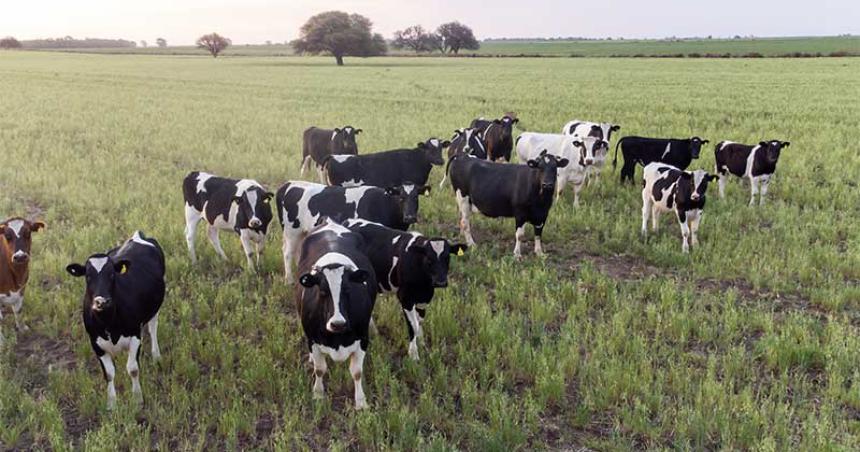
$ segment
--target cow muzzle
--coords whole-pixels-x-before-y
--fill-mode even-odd
[[[29,254],[22,251],[18,251],[13,254],[12,259],[13,262],[19,264],[27,263],[29,260]]]
[[[345,331],[347,323],[346,324],[346,319],[341,316],[331,317],[327,323],[326,328],[329,332],[336,333],[341,333]]]
[[[590,159],[585,159],[585,165],[592,165],[594,162],[594,160],[589,158]]]
[[[691,195],[691,200],[696,201],[698,201],[700,199],[700,195],[694,193],[694,194]]]
[[[404,222],[409,223],[407,224],[412,224],[417,222],[417,216],[415,215],[407,215],[405,216],[404,217]]]
[[[111,300],[108,298],[98,296],[93,298],[92,309],[97,312],[100,312],[110,306]]]
[[[262,221],[256,217],[253,217],[249,222],[249,226],[253,227],[251,228],[256,228],[261,226],[262,225]]]

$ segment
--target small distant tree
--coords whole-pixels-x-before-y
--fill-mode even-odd
[[[215,58],[225,49],[233,43],[227,38],[223,37],[216,33],[212,33],[210,34],[204,35],[197,39],[196,46],[206,50]]]
[[[156,41],[157,46],[161,48],[163,48],[167,47],[167,41],[163,38],[157,38]]]
[[[387,52],[387,45],[381,35],[372,33],[372,22],[364,16],[337,11],[331,11],[318,14],[310,18],[302,27],[300,31],[302,37],[290,43],[296,52],[302,54],[313,54],[328,53],[334,56],[338,66],[344,65],[344,56],[357,56],[361,57],[382,55]]]
[[[10,36],[0,39],[0,49],[18,49],[22,48],[22,43],[15,38]]]
[[[268,47],[269,46],[273,45],[272,41],[270,40],[266,40],[265,43]]]
[[[449,23],[443,24],[438,27],[437,32],[443,40],[446,51],[451,53],[458,54],[461,49],[476,50],[480,48],[480,44],[475,37],[473,31],[467,26],[455,21]]]
[[[392,47],[399,49],[410,49],[416,53],[425,52],[430,52],[436,48],[432,38],[437,35],[429,33],[420,25],[415,25],[394,33],[394,38],[392,42]]]
[[[146,40],[141,40],[140,42],[140,46],[144,48],[147,48],[148,46],[148,44]]]

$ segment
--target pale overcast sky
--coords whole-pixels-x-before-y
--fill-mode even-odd
[[[225,0],[2,0],[0,11],[0,36],[11,35],[21,39],[64,36],[114,38],[154,41],[158,37],[165,37],[171,45],[191,44],[200,34],[215,31],[233,39],[235,44],[261,43],[267,40],[278,42],[295,38],[302,23],[312,14],[334,9],[366,15],[374,22],[376,30],[389,38],[394,31],[416,23],[431,29],[444,22],[458,20],[472,27],[479,38],[496,37],[537,37],[570,36],[601,37],[731,36],[736,35],[775,36],[860,34],[860,0],[561,0]]]

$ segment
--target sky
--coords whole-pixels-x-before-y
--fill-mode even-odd
[[[114,0],[3,0],[0,9],[0,36],[10,35],[22,39],[69,36],[78,37],[120,38],[153,43],[158,36],[167,39],[170,45],[191,45],[199,35],[215,31],[230,38],[237,44],[281,42],[298,37],[299,29],[308,17],[323,11],[340,10],[362,14],[374,21],[374,30],[389,38],[394,31],[417,23],[432,29],[442,23],[457,20],[472,27],[479,39],[495,37],[551,37],[560,36],[648,38],[703,36],[730,37],[735,35],[790,36],[860,34],[860,0],[514,0]]]

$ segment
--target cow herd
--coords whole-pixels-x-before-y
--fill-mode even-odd
[[[359,155],[355,137],[363,130],[349,126],[329,130],[311,126],[303,135],[301,175],[314,163],[321,183],[297,180],[287,182],[273,192],[253,179],[231,179],[197,171],[187,174],[182,184],[185,214],[185,237],[191,261],[196,262],[195,242],[199,222],[205,220],[208,239],[219,258],[227,259],[219,240],[219,231],[232,231],[239,236],[249,269],[256,269],[275,213],[282,228],[284,278],[295,287],[297,308],[314,371],[313,396],[323,396],[327,357],[335,361],[348,360],[355,387],[355,408],[368,406],[362,383],[363,364],[373,326],[372,313],[378,293],[395,292],[408,330],[408,355],[417,361],[422,325],[435,290],[447,287],[451,256],[461,256],[475,244],[469,217],[475,212],[491,218],[514,218],[515,228],[514,256],[521,259],[526,222],[535,230],[534,254],[543,256],[542,233],[554,201],[558,201],[567,183],[574,185],[574,205],[579,205],[579,192],[602,171],[617,124],[574,120],[564,125],[559,134],[524,132],[514,139],[515,114],[509,113],[497,120],[475,119],[468,128],[458,129],[450,140],[430,138],[409,148]],[[157,336],[158,313],[165,296],[165,255],[158,242],[138,231],[118,247],[65,267],[70,276],[84,277],[83,316],[85,328],[106,380],[109,408],[116,402],[114,356],[127,350],[127,366],[135,397],[142,398],[138,363],[143,329],[150,335],[152,358],[160,357]],[[613,166],[617,161],[619,147],[622,153],[621,183],[632,181],[636,165],[644,166],[642,197],[642,235],[646,234],[648,218],[656,231],[660,212],[674,212],[681,228],[683,252],[695,247],[709,182],[718,180],[721,198],[729,174],[750,179],[752,206],[757,194],[762,205],[781,150],[790,143],[774,140],[748,145],[724,141],[715,146],[715,174],[686,170],[708,141],[696,136],[686,139],[662,139],[627,136],[617,141]],[[0,307],[10,305],[17,327],[25,328],[18,320],[28,276],[31,236],[45,225],[14,217],[0,224]],[[433,165],[445,168],[441,189],[449,180],[459,213],[459,225],[465,244],[408,231],[419,219],[419,199],[432,189],[427,185]],[[519,164],[510,163],[515,150]]]

